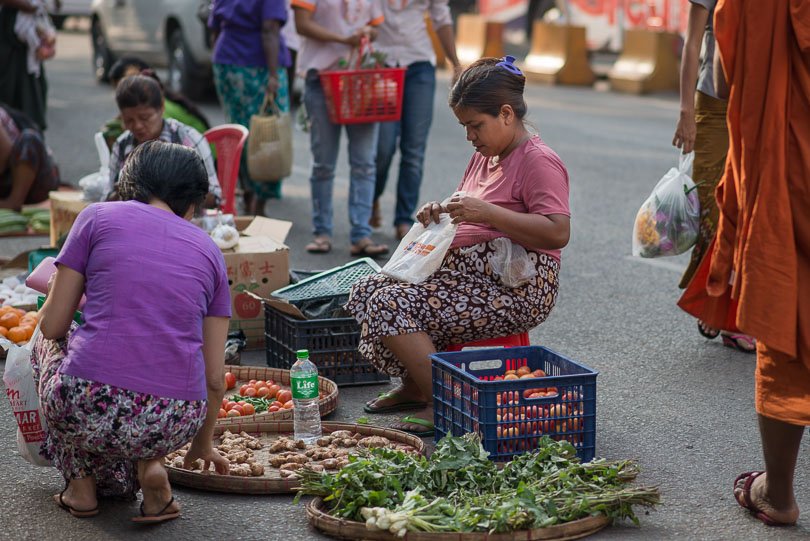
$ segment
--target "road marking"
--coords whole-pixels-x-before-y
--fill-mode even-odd
[[[686,266],[657,259],[643,258],[632,256],[626,256],[625,259],[640,263],[642,263],[681,274],[686,270]]]

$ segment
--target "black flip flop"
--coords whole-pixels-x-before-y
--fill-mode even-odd
[[[98,506],[89,510],[80,510],[76,509],[64,502],[63,496],[67,489],[67,486],[63,491],[59,493],[58,498],[54,494],[54,500],[60,508],[70,513],[74,518],[90,518],[99,514],[99,510]]]
[[[132,517],[130,521],[141,524],[159,524],[180,517],[180,511],[169,513],[166,512],[175,500],[173,496],[166,505],[161,510],[161,511],[155,514],[145,514],[143,500],[140,505],[140,516]]]
[[[366,403],[363,408],[366,413],[377,414],[415,410],[420,410],[426,408],[427,404],[426,402],[412,401],[404,401],[393,404],[376,408],[375,407],[371,407],[369,403]],[[377,400],[392,397],[393,393],[381,393]]]
[[[410,424],[425,427],[425,430],[417,430],[393,427],[396,429],[419,437],[429,437],[434,435],[435,429],[433,422],[423,419],[415,417],[409,415],[401,419],[399,423],[406,424]]]
[[[711,341],[721,334],[719,329],[713,329],[714,332],[708,332],[707,330],[709,327],[705,325],[700,319],[697,323],[698,329],[700,334]]]

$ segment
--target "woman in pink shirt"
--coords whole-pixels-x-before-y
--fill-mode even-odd
[[[223,255],[207,234],[189,221],[208,193],[208,175],[201,159],[192,148],[152,140],[137,146],[123,168],[118,190],[124,201],[92,204],[79,214],[56,261],[58,268],[41,314],[41,339],[36,341],[32,357],[39,388],[41,405],[48,431],[44,449],[65,479],[65,489],[54,497],[55,503],[78,519],[98,514],[98,497],[134,498],[140,487],[144,498],[134,522],[160,522],[178,517],[181,509],[173,496],[163,464],[164,456],[191,441],[185,463],[214,463],[219,473],[228,473],[228,462],[212,448],[213,430],[224,393],[224,346],[232,307]],[[84,292],[83,325],[70,331],[73,314]]]
[[[451,92],[449,103],[475,149],[458,189],[464,195],[454,195],[446,205],[431,201],[420,209],[416,218],[425,225],[447,212],[460,227],[440,269],[420,284],[401,283],[380,274],[360,280],[353,288],[347,307],[361,325],[360,352],[382,371],[402,378],[402,386],[366,404],[366,411],[374,413],[418,409],[422,411],[404,418],[397,428],[425,437],[433,433],[432,380],[429,355],[455,344],[511,335],[529,330],[545,320],[556,302],[561,249],[568,244],[570,230],[568,173],[559,157],[536,135],[531,134],[523,123],[528,110],[523,97],[525,79],[511,57],[480,59],[463,72]],[[500,237],[524,248],[536,274],[519,285],[508,284],[492,270],[491,259],[499,251]]]

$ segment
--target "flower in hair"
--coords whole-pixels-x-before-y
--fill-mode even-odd
[[[496,65],[505,69],[515,75],[520,76],[524,75],[522,72],[514,63],[516,59],[515,57],[510,55],[506,55]]]

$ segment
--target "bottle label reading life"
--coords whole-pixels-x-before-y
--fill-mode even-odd
[[[309,377],[297,377],[291,378],[291,389],[293,398],[297,400],[318,398],[319,394],[318,383],[318,375],[313,375]]]

